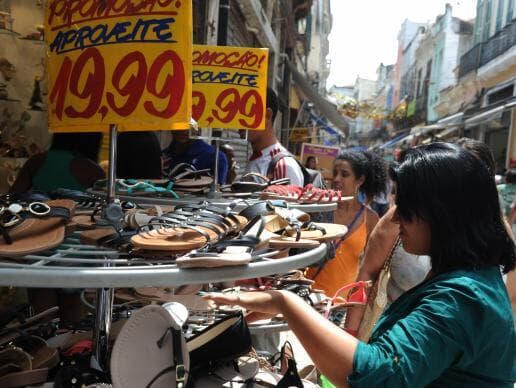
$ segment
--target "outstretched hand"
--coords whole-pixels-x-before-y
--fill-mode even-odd
[[[238,294],[232,294],[212,293],[204,296],[207,300],[212,300],[220,305],[240,306],[246,309],[246,310],[274,316],[281,313],[281,308],[283,300],[283,293],[280,291],[273,290],[275,291],[255,292],[246,292]]]

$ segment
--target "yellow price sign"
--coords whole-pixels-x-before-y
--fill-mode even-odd
[[[97,0],[47,0],[45,34],[47,44],[49,88],[48,102],[49,108],[49,125],[51,130],[63,132],[107,130],[109,124],[120,124],[119,130],[163,130],[188,128],[191,116],[192,1],[178,0],[129,1]]]
[[[216,46],[194,45],[192,59],[193,63],[192,78],[193,97],[192,116],[198,123],[200,127],[208,128],[247,129],[265,129],[265,123],[268,55],[268,49],[222,46]]]

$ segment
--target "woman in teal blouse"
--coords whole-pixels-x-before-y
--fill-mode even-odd
[[[417,255],[430,255],[433,269],[426,281],[401,296],[385,312],[379,321],[368,344],[363,343],[326,320],[294,294],[281,291],[244,293],[239,295],[210,295],[212,299],[222,304],[235,304],[257,312],[283,315],[320,371],[339,387],[425,387],[513,387],[512,367],[515,354],[516,342],[510,303],[501,276],[515,267],[516,259],[514,243],[503,226],[495,183],[483,163],[467,151],[455,145],[442,143],[435,143],[410,150],[402,163],[391,171],[391,176],[396,185],[396,220],[399,224],[401,240],[407,252]]]

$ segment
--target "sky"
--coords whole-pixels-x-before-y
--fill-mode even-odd
[[[386,65],[395,63],[397,52],[397,35],[402,23],[406,19],[417,22],[434,22],[437,15],[444,13],[446,2],[450,3],[453,8],[453,16],[468,20],[475,18],[477,0],[331,0],[331,6],[333,17],[333,24],[331,33],[329,37],[330,51],[328,57],[331,61],[331,71],[327,83],[328,88],[335,84],[339,86],[353,85],[357,76],[369,79],[376,79],[376,69],[382,61]]]

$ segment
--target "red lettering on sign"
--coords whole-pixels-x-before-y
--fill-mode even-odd
[[[88,119],[99,113],[104,120],[110,109],[120,117],[128,117],[135,111],[140,104],[145,90],[150,94],[160,100],[166,100],[163,108],[159,108],[159,101],[143,101],[143,106],[148,113],[156,117],[168,119],[173,117],[178,111],[181,106],[185,87],[185,70],[179,55],[173,51],[168,50],[158,55],[149,68],[144,55],[140,52],[134,51],[124,56],[115,67],[112,75],[107,75],[104,59],[97,48],[88,48],[82,52],[75,63],[67,56],[64,58],[50,93],[50,102],[53,106],[52,111],[60,121],[63,117]],[[78,97],[72,101],[83,100],[87,107],[79,111],[77,106],[71,105],[64,107],[68,94]],[[109,78],[116,92],[105,92],[105,82]],[[106,102],[102,104],[105,94]]]
[[[140,52],[132,52],[125,56],[116,67],[113,75],[112,84],[121,96],[128,96],[126,103],[119,107],[116,106],[114,94],[109,92],[106,95],[107,101],[109,105],[115,112],[121,116],[126,117],[133,113],[137,106],[141,98],[146,86],[147,66],[144,55]],[[120,86],[120,82],[122,77],[133,64],[137,65],[136,74],[131,76],[123,87]]]
[[[171,118],[180,108],[184,92],[185,84],[185,73],[182,61],[180,57],[175,52],[168,50],[159,55],[151,66],[148,76],[147,85],[147,90],[152,94],[162,99],[168,96],[169,100],[167,107],[162,111],[157,110],[152,102],[147,101],[143,104],[147,112],[155,116],[163,118]],[[158,77],[162,72],[168,62],[170,62],[171,67],[165,69],[167,74],[162,89],[158,91],[157,86]]]
[[[65,112],[69,118],[90,118],[96,113],[100,106],[104,92],[105,78],[105,67],[103,58],[98,49],[94,48],[90,48],[81,53],[77,60],[72,71],[69,83],[70,92],[75,96],[81,99],[89,99],[88,104],[83,111],[78,111],[72,106],[65,107]],[[89,73],[82,91],[79,90],[79,81],[84,69],[91,59],[94,71]]]

